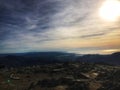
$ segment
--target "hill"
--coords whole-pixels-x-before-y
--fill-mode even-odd
[[[32,52],[30,53],[21,53],[5,54],[0,54],[0,64],[4,65],[8,67],[9,67],[13,66],[11,67],[27,66],[37,65],[44,64],[60,63],[63,62],[82,62],[97,63],[102,63],[116,65],[120,65],[120,52],[118,52],[108,55],[91,54],[85,55],[78,55],[73,53],[57,52]]]

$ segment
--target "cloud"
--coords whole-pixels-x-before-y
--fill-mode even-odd
[[[105,35],[105,33],[99,33],[95,34],[85,35],[81,36],[81,38],[88,38],[97,37]]]
[[[5,52],[18,52],[29,51],[54,50],[65,50],[69,51],[75,48],[89,47],[93,46],[94,47],[106,47],[108,46],[113,47],[117,46],[118,49],[119,41],[115,38],[119,38],[119,21],[115,23],[111,23],[102,21],[99,17],[97,12],[103,0],[50,0],[10,0],[12,1],[6,0],[0,0],[0,47],[1,50],[0,53]],[[95,48],[96,51],[100,51]],[[86,49],[86,51],[88,50],[90,53],[90,50]],[[113,40],[113,39],[117,41],[113,41]],[[115,44],[113,43],[111,42],[115,42]],[[84,50],[81,51],[85,51],[85,48]]]

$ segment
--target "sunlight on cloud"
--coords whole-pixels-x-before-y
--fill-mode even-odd
[[[100,17],[105,20],[108,21],[117,21],[117,20],[120,16],[120,1],[118,0],[105,0],[105,1],[102,5],[99,11]]]
[[[109,49],[107,50],[102,50],[102,53],[107,54],[109,53],[120,52],[120,49]]]

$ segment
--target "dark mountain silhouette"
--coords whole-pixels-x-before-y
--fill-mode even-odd
[[[44,64],[49,64],[53,63],[64,62],[73,60],[73,57],[75,57],[75,54],[71,53],[57,52],[31,52],[29,53],[20,53],[6,54],[1,54],[0,57],[0,64],[5,65],[9,67],[10,66],[16,67],[17,66],[26,66],[30,65],[29,66],[33,65]]]
[[[92,54],[94,55],[90,54],[88,55],[84,55],[82,56],[77,58],[77,61],[86,62],[99,63],[103,63],[116,65],[120,65],[120,52],[118,52],[108,55],[104,55],[94,54],[96,55]]]
[[[80,55],[80,56],[73,53],[57,52],[33,52],[29,53],[21,53],[5,54],[0,54],[0,64],[9,67],[26,66],[36,65],[43,64],[50,64],[54,63],[67,62],[82,62],[97,63],[103,63],[107,64],[120,65],[120,52],[118,52],[108,55],[91,54],[85,55]]]

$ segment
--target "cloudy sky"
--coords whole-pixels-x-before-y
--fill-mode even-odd
[[[106,20],[100,17],[99,11],[103,4],[106,0],[0,0],[0,53],[10,53],[29,52],[50,51],[62,51],[79,53],[83,54],[90,53],[99,53],[103,54],[110,53],[118,51],[120,51],[120,18],[117,18],[117,20],[113,21]]]

